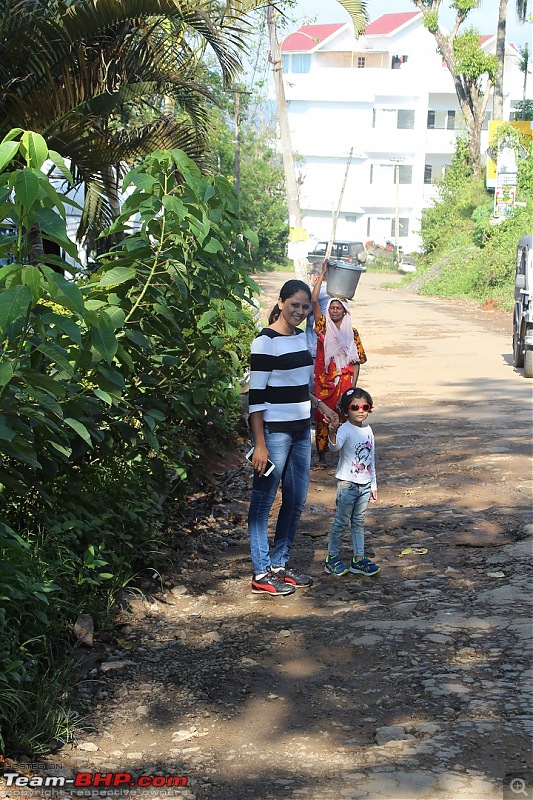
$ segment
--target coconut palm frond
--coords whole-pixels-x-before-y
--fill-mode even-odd
[[[527,20],[527,14],[528,0],[516,0],[516,15],[519,21],[523,23]]]
[[[80,230],[94,234],[98,224],[108,223],[116,212],[116,183],[121,165],[135,163],[152,149],[181,148],[204,169],[209,107],[213,100],[209,87],[203,84],[202,60],[206,51],[213,53],[225,82],[232,81],[241,67],[240,60],[250,23],[246,15],[256,4],[248,0],[167,0],[77,0],[68,4],[61,0],[0,0],[0,139],[14,126],[34,130],[46,137],[50,147],[69,159],[78,183],[86,182],[88,197]],[[160,115],[164,98],[172,100],[165,107],[175,107],[179,122]]]
[[[204,172],[208,172],[210,164],[205,155],[205,143],[198,135],[197,130],[185,122],[179,122],[166,118],[161,118],[152,124],[117,132],[101,151],[102,170],[96,174],[81,174],[78,169],[74,176],[76,182],[85,184],[85,202],[77,233],[77,239],[82,242],[86,237],[93,238],[110,225],[116,214],[110,199],[116,195],[117,187],[127,169],[126,162],[137,163],[155,150],[166,150],[179,149],[186,153]],[[104,161],[108,161],[109,169],[104,169]],[[118,171],[113,168],[116,163],[121,165]]]
[[[367,6],[367,2],[355,0],[338,0],[341,6],[349,13],[353,23],[356,37],[363,33],[369,20]]]

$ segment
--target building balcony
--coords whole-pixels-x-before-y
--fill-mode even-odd
[[[411,68],[397,70],[365,68],[361,69],[331,68],[312,70],[308,73],[284,73],[285,96],[288,101],[336,102],[373,103],[376,96],[415,98],[426,96],[434,78],[436,81],[439,77],[431,72],[421,80],[421,76]],[[447,79],[449,92],[454,93],[453,83],[448,73]]]

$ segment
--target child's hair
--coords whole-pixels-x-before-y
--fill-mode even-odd
[[[285,301],[300,291],[304,291],[308,296],[311,303],[311,291],[308,285],[303,281],[296,279],[291,279],[284,284],[280,290],[279,299]],[[269,315],[268,321],[270,325],[277,320],[280,315],[281,311],[277,303],[276,303]]]
[[[371,395],[365,390],[357,387],[355,388],[350,388],[342,394],[339,405],[341,412],[347,416],[348,412],[348,408],[351,402],[356,399],[364,399],[370,406],[370,414],[373,407],[373,401]]]

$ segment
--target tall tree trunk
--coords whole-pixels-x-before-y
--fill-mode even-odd
[[[267,22],[270,40],[270,58],[272,65],[279,127],[285,179],[289,219],[289,227],[302,229],[302,220],[297,182],[293,156],[292,145],[283,83],[281,54],[276,31],[275,7],[270,2],[267,7]],[[294,260],[295,273],[300,277],[304,277],[307,273],[308,264],[306,259],[298,258]]]
[[[496,48],[496,54],[499,64],[495,77],[493,99],[493,120],[503,120],[503,92],[504,70],[506,35],[506,21],[508,0],[500,0],[499,5],[499,12],[497,29]]]
[[[428,28],[434,37],[440,52],[453,79],[458,100],[465,122],[470,161],[475,177],[481,177],[482,171],[480,148],[481,131],[485,116],[490,92],[493,84],[487,73],[481,73],[476,77],[469,77],[459,72],[456,63],[454,44],[462,25],[471,9],[462,9],[462,3],[456,7],[455,21],[450,34],[445,35],[440,28],[431,20]],[[433,15],[437,18],[442,0],[412,0],[423,14],[426,20],[430,19],[428,15]]]

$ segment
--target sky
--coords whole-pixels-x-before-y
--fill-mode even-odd
[[[286,35],[306,22],[314,22],[325,23],[350,21],[350,17],[337,0],[298,0],[295,9],[291,13],[295,20],[294,26],[287,26]],[[499,0],[481,0],[480,8],[469,15],[468,20],[483,34],[495,33],[497,24]],[[507,40],[516,44],[522,45],[528,42],[531,48],[533,24],[529,23],[519,24],[516,19],[514,0],[509,0],[508,5],[507,30]],[[367,5],[371,21],[385,13],[392,13],[418,10],[411,0],[368,0]],[[453,20],[453,12],[449,12],[449,1],[442,4],[441,16],[443,25],[450,26]],[[529,0],[529,12],[533,1]]]

